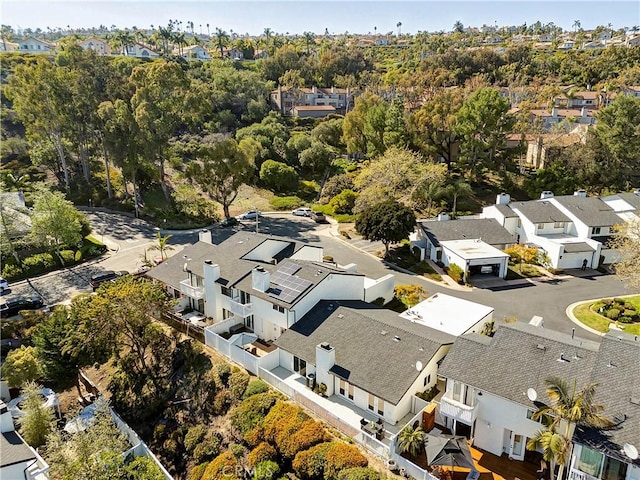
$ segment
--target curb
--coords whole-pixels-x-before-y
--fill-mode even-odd
[[[591,299],[575,302],[571,304],[566,308],[565,312],[568,318],[574,323],[583,329],[589,332],[599,336],[604,336],[609,332],[602,332],[594,329],[584,324],[573,314],[573,310],[579,305],[594,302],[600,300],[602,298],[597,298],[595,299]],[[632,294],[628,295],[619,295],[615,298],[626,298],[631,297],[638,296],[638,294]],[[601,297],[606,298],[608,297]]]

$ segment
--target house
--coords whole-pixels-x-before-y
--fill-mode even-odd
[[[327,88],[323,88],[317,87],[296,89],[279,86],[277,89],[272,91],[270,96],[272,105],[281,113],[285,115],[289,115],[294,114],[293,106],[330,106],[334,108],[336,113],[343,114],[353,107],[354,96],[349,88],[344,89],[335,87]],[[305,115],[308,116],[325,116],[316,113],[316,115]],[[331,110],[326,109],[317,111],[329,112]]]
[[[472,333],[458,338],[440,367],[438,375],[446,379],[446,388],[438,409],[447,427],[455,433],[467,436],[475,446],[499,456],[505,453],[513,460],[524,461],[527,440],[533,437],[543,426],[537,421],[532,420],[532,416],[541,404],[551,402],[546,394],[545,379],[554,376],[564,379],[579,388],[589,384],[599,347],[598,343],[528,324],[518,323],[500,325],[493,337],[489,337]]]
[[[125,56],[131,56],[141,58],[156,58],[160,56],[157,52],[153,50],[149,47],[143,44],[136,42],[127,45],[125,49]]]
[[[237,48],[233,47],[231,48],[223,48],[222,53],[223,51],[223,58],[228,58],[234,60],[240,60],[244,59],[244,55],[243,51]],[[219,48],[218,51],[220,51]]]
[[[636,98],[640,98],[640,86],[627,86],[622,88],[622,91],[624,94],[632,96]]]
[[[394,278],[391,274],[374,281],[356,272],[356,265],[341,267],[323,261],[323,248],[288,239],[244,232],[239,232],[218,245],[212,245],[210,232],[204,231],[199,242],[184,249],[147,273],[149,277],[165,284],[169,292],[180,299],[180,307],[194,309],[215,324],[222,322],[244,326],[265,341],[275,340],[302,317],[321,300],[344,299],[371,302],[381,297],[387,303],[393,296]]]
[[[5,40],[1,40],[3,41],[0,41],[0,52],[14,52],[19,50],[19,45],[18,43],[10,42]]]
[[[85,38],[78,44],[85,50],[91,50],[95,51],[99,55],[111,55],[111,49],[109,43],[105,40],[101,38],[94,36]]]
[[[568,39],[561,41],[557,48],[560,50],[570,50],[574,48],[576,43],[572,40]]]
[[[395,424],[412,409],[412,397],[416,393],[436,384],[438,364],[450,349],[456,337],[400,317],[394,312],[361,302],[321,301],[299,321],[279,337],[274,343],[280,348],[280,366],[304,376],[312,375],[316,382],[326,384],[326,395],[339,397],[355,407],[367,411],[391,424]]]
[[[45,480],[50,478],[49,473],[49,466],[45,460],[40,456],[36,450],[29,445],[15,429],[13,418],[6,405],[3,401],[0,401],[0,478],[5,479],[40,479]]]
[[[254,51],[254,55],[253,56],[254,60],[267,58],[268,57],[268,53],[267,50],[263,50],[259,49]]]
[[[613,209],[620,218],[626,221],[635,220],[640,218],[640,189],[637,189],[632,192],[620,193],[613,195],[602,197],[601,198],[607,205]]]
[[[49,43],[42,41],[30,36],[20,41],[18,51],[22,53],[50,53],[55,50],[55,46]]]
[[[189,60],[210,60],[211,57],[205,48],[199,45],[193,45],[180,49],[174,49],[174,54],[179,55]]]
[[[577,426],[573,440],[574,445],[571,457],[568,478],[572,480],[605,480],[609,479],[634,480],[640,478],[640,460],[637,453],[640,448],[640,385],[637,379],[637,370],[640,360],[640,341],[637,336],[633,336],[619,332],[610,332],[602,338],[595,362],[591,371],[590,381],[598,384],[594,402],[604,406],[604,414],[615,421],[615,426],[608,430],[603,431]]]
[[[421,259],[428,258],[433,261],[442,262],[445,266],[456,264],[465,272],[472,274],[484,272],[483,267],[490,267],[493,274],[502,278],[506,276],[509,256],[501,251],[514,243],[516,238],[494,219],[490,218],[462,218],[451,221],[447,215],[440,215],[438,220],[430,220],[419,222],[417,232],[411,236],[412,246],[419,247],[421,254]]]
[[[626,39],[625,44],[628,48],[636,47],[640,46],[640,35],[636,35],[630,37]]]
[[[556,133],[554,134],[540,134],[527,142],[527,149],[525,163],[528,166],[536,170],[545,168],[549,162],[558,157],[561,151],[572,146],[586,141],[586,136],[579,133]]]
[[[586,90],[588,91],[583,91],[571,93],[567,93],[554,99],[554,105],[557,107],[564,107],[570,109],[582,109],[583,107],[589,109],[596,109],[608,105],[606,91],[599,92]]]
[[[555,107],[550,110],[544,109],[534,109],[530,110],[531,122],[540,124],[543,129],[547,131],[561,124],[567,129],[571,128],[574,124],[585,125],[593,125],[597,122],[591,110],[585,107],[578,109],[573,109],[569,108],[565,109]]]
[[[607,44],[606,45],[606,41],[596,40],[597,41],[588,42],[582,45],[581,48],[583,50],[590,50],[601,49],[606,48]]]

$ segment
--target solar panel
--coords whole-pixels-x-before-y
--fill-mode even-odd
[[[286,262],[278,268],[278,272],[284,273],[289,275],[293,275],[302,268],[298,265],[292,262]]]

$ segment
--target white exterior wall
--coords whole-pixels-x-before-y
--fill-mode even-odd
[[[334,274],[334,273],[328,275],[299,301],[292,310],[295,311],[296,322],[307,313],[321,300],[364,300],[364,276]]]
[[[395,277],[393,274],[389,274],[376,280],[365,278],[365,285],[364,300],[367,302],[372,302],[379,298],[384,298],[384,302],[385,304],[391,301],[394,297]]]
[[[524,436],[528,439],[534,436],[541,429],[542,425],[527,418],[527,407],[483,391],[482,396],[478,396],[477,413],[475,432],[474,445],[498,456],[504,452],[505,429]]]
[[[529,242],[531,237],[535,235],[536,225],[531,222],[528,218],[523,215],[518,211],[518,213],[520,220],[521,226],[516,229],[516,234],[520,236],[519,243],[522,244]]]
[[[542,235],[561,234],[565,232],[567,222],[562,222],[563,226],[556,228],[554,223],[549,222],[549,223],[536,224],[534,232],[537,235]],[[541,224],[544,228],[539,228]]]
[[[580,458],[583,446],[580,444],[574,443],[573,447],[572,456],[570,462],[570,469],[573,470],[579,471],[578,466],[579,458]],[[626,475],[625,480],[640,480],[640,467],[635,465],[631,463],[627,463],[627,471]],[[583,472],[590,476],[593,476],[597,478],[602,478],[602,471],[604,464],[605,458],[608,456],[603,452],[602,462],[600,465],[600,470],[599,474],[593,475],[589,472]]]
[[[294,322],[289,320],[289,309],[282,313],[273,309],[273,304],[256,296],[252,296],[254,328],[254,332],[263,339],[268,341],[277,339],[281,333],[281,328],[288,328]]]
[[[500,264],[499,278],[506,278],[509,257],[486,257],[488,258],[475,259],[469,260],[469,266],[485,265]],[[453,263],[457,265],[465,272],[468,270],[467,264],[467,260],[449,250],[445,249],[443,251],[443,257],[442,261],[447,265]]]

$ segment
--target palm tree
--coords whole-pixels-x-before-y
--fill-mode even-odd
[[[408,452],[412,457],[416,457],[424,447],[424,435],[425,433],[420,425],[415,429],[411,426],[408,425],[403,428],[398,437],[398,445],[402,452]]]
[[[303,33],[306,43],[307,56],[310,52],[310,43],[315,41],[315,36],[313,32],[305,32]]]
[[[167,257],[167,252],[173,250],[174,246],[168,245],[168,241],[173,235],[169,234],[162,236],[161,232],[157,232],[157,244],[150,247],[146,250],[156,251],[156,250],[160,252],[161,258],[164,261]]]
[[[455,215],[457,207],[457,199],[460,197],[466,196],[472,193],[472,189],[470,185],[462,180],[457,180],[446,188],[448,193],[452,198],[453,203],[452,210],[452,214]]]
[[[229,40],[229,36],[226,31],[220,29],[220,28],[216,27],[216,35],[218,46],[220,50],[220,55],[222,59],[224,56],[224,50],[223,48],[227,41]]]
[[[581,24],[580,20],[574,20],[573,27],[575,32],[579,29],[581,28]]]
[[[597,428],[605,428],[613,426],[613,422],[603,414],[604,406],[593,403],[598,383],[590,383],[578,391],[575,379],[571,388],[565,380],[558,377],[551,377],[545,380],[547,387],[546,392],[551,401],[551,405],[541,407],[532,417],[533,421],[541,418],[548,428],[540,431],[527,443],[527,448],[533,450],[539,447],[543,448],[543,456],[552,462],[552,476],[554,469],[554,462],[559,465],[558,478],[562,479],[564,467],[570,457],[571,446],[575,427],[579,425]]]
[[[210,39],[210,24],[208,23],[206,24],[207,30],[207,34]]]
[[[272,32],[272,30],[268,27],[264,29],[264,34],[266,38],[266,42],[265,42],[267,52],[269,49],[269,40],[271,36]]]
[[[396,26],[398,29],[398,37],[402,36],[401,35],[401,29],[402,23],[400,22],[399,21],[396,25]]]

